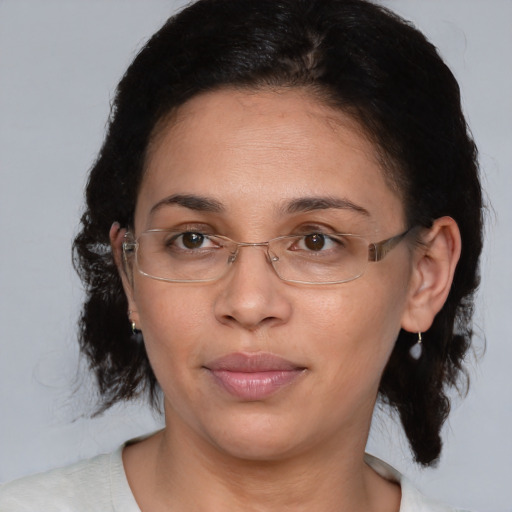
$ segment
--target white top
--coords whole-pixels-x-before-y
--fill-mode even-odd
[[[23,478],[0,485],[0,512],[141,512],[130,489],[123,466],[122,457],[123,445],[113,453],[100,455],[67,467]],[[366,455],[366,462],[377,472],[386,479],[400,483],[402,492],[400,512],[463,512],[427,499],[412,486],[410,482],[389,465],[370,455]]]

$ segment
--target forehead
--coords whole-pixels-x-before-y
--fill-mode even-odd
[[[378,165],[378,152],[358,122],[339,110],[330,107],[305,89],[265,89],[261,90],[225,88],[195,96],[159,122],[155,130],[148,149],[147,168],[153,164],[155,155],[165,147],[176,145],[187,145],[210,142],[217,144],[219,148],[246,144],[244,150],[248,149],[265,151],[274,148],[293,149],[296,153],[304,137],[308,137],[314,146],[320,141],[313,135],[319,130],[324,134],[329,132],[328,138],[339,144],[352,145],[353,149],[364,153]]]
[[[379,162],[377,150],[356,122],[348,116],[325,105],[303,90],[274,91],[245,91],[225,89],[200,95],[187,102],[158,126],[148,150],[146,169],[137,206],[138,213],[145,215],[155,203],[167,196],[181,194],[208,195],[228,207],[242,202],[256,212],[259,207],[276,209],[284,203],[308,196],[324,197],[334,195],[348,200],[370,211],[384,200],[392,203],[393,210],[401,215],[401,201],[388,185]]]

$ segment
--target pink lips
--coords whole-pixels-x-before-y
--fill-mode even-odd
[[[245,401],[255,401],[265,399],[293,381],[304,372],[305,368],[297,366],[291,362],[271,354],[265,353],[252,354],[234,353],[215,360],[205,366],[212,374],[216,382],[232,395]]]

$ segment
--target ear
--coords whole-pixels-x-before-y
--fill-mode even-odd
[[[136,303],[134,299],[133,287],[132,270],[131,266],[132,262],[125,259],[123,251],[123,245],[127,231],[125,228],[121,228],[119,222],[114,222],[111,227],[109,235],[114,260],[121,278],[124,291],[127,298],[129,312],[128,314],[130,322],[135,323],[136,327],[140,325]]]
[[[454,272],[460,256],[461,246],[461,238],[459,229],[455,220],[450,217],[442,217],[434,221],[431,228],[421,235],[420,245],[415,249],[410,284],[408,302],[402,318],[402,329],[411,332],[424,332],[429,329],[436,315],[442,308],[448,296],[453,280]]]

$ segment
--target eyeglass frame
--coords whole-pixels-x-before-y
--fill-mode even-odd
[[[237,242],[225,236],[216,234],[205,235],[208,236],[214,236],[236,246],[236,250],[229,257],[227,262],[226,269],[229,269],[229,265],[235,262],[241,247],[267,247],[267,255],[272,268],[277,276],[283,281],[297,284],[316,285],[322,285],[341,284],[355,280],[361,277],[366,269],[366,266],[361,273],[351,278],[337,281],[318,282],[314,282],[286,279],[282,277],[274,266],[273,261],[277,261],[269,253],[271,242],[288,238],[297,237],[302,237],[308,235],[285,235],[273,238],[265,242]],[[131,231],[125,233],[122,248],[125,265],[129,265],[127,252],[132,250],[135,254],[135,261],[137,270],[141,275],[155,280],[172,283],[194,283],[213,282],[219,280],[226,274],[228,270],[213,278],[207,279],[189,280],[191,279],[184,280],[164,278],[151,275],[141,270],[138,264],[137,251],[139,246],[138,241],[142,234],[154,232],[177,232],[172,229],[164,229],[157,228],[144,231],[136,239]],[[351,233],[325,233],[325,235],[334,236],[346,236],[355,237],[363,240],[368,243],[368,262],[378,262],[383,260],[387,254],[399,244],[414,228],[410,227],[401,233],[378,242],[369,242],[364,236]]]

